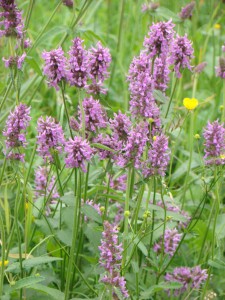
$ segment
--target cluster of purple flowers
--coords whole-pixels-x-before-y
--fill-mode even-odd
[[[128,298],[129,296],[128,292],[126,288],[126,283],[125,278],[120,275],[121,264],[122,258],[122,245],[118,243],[118,231],[116,227],[112,225],[106,220],[104,223],[104,230],[102,234],[101,246],[99,246],[100,254],[100,259],[99,261],[101,266],[105,269],[106,273],[101,281],[112,287],[112,294],[116,296],[114,288],[119,288],[124,298]]]
[[[22,43],[22,48],[26,48],[30,46],[30,40],[28,39],[24,40],[25,34],[24,28],[24,24],[22,18],[22,14],[20,10],[18,8],[15,2],[15,0],[0,0],[0,9],[2,10],[0,13],[0,37],[4,36],[7,38],[12,37],[16,39],[18,43],[15,48],[18,48],[18,45]],[[22,65],[26,55],[24,52],[22,55],[12,56],[6,59],[4,57],[3,60],[6,68],[12,68],[14,67],[20,69],[22,68]]]
[[[178,246],[182,236],[182,234],[179,234],[176,228],[174,229],[166,229],[165,232],[163,240],[162,237],[159,242],[155,244],[153,248],[156,253],[158,254],[164,251],[164,253],[169,254],[171,257],[174,254]],[[164,244],[163,246],[162,244],[162,240]]]
[[[63,149],[65,142],[64,134],[61,126],[55,122],[55,120],[51,117],[46,116],[45,120],[42,116],[38,119],[37,128],[38,134],[37,138],[38,148],[37,150],[40,156],[42,156],[45,161],[48,160],[52,162],[54,159],[53,151],[56,151],[57,153],[61,153]]]
[[[19,151],[19,147],[23,147],[23,149],[26,145],[26,138],[25,133],[31,119],[30,114],[30,107],[28,107],[24,104],[20,104],[13,110],[15,111],[11,112],[7,119],[5,128],[3,132],[3,134],[6,138],[6,140],[7,158],[19,160],[23,161],[24,159],[24,154],[17,152],[12,151],[12,150]]]
[[[47,167],[40,167],[36,170],[35,175],[35,190],[36,198],[38,198],[42,196],[48,198],[51,192],[51,194],[50,198],[47,204],[46,205],[46,215],[49,215],[50,213],[50,208],[49,204],[55,204],[57,199],[59,199],[59,195],[57,191],[55,186],[54,186],[56,179],[54,175],[49,178],[50,177],[49,170]]]
[[[105,128],[107,125],[107,119],[106,114],[98,100],[96,100],[91,97],[89,98],[85,98],[82,103],[83,109],[85,116],[85,128],[87,131],[94,132],[101,128]],[[80,108],[79,113],[79,120],[81,124],[82,122],[82,113]]]
[[[128,77],[130,94],[131,98],[130,105],[131,111],[134,116],[141,116],[145,118],[151,118],[160,127],[159,116],[159,110],[154,97],[154,89],[164,92],[168,89],[169,75],[172,69],[169,67],[173,66],[177,78],[181,76],[180,72],[182,68],[186,68],[191,69],[190,61],[193,56],[193,49],[191,43],[186,36],[181,37],[175,34],[174,25],[171,20],[167,22],[160,22],[152,25],[149,30],[148,37],[145,37],[144,44],[145,49],[141,51],[139,56],[134,58],[130,66]]]
[[[86,172],[85,161],[90,161],[92,157],[93,153],[93,149],[91,148],[89,143],[87,140],[83,140],[81,137],[77,136],[72,139],[71,138],[66,142],[65,147],[65,151],[67,155],[66,159],[65,160],[66,166],[69,168],[81,168],[83,172]]]
[[[204,158],[207,165],[224,165],[225,163],[225,129],[223,125],[224,124],[219,124],[218,120],[211,123],[209,121],[204,131],[203,135],[205,139],[204,147],[205,154]]]
[[[0,24],[3,29],[1,30],[0,31],[0,37],[2,36],[11,37],[15,37],[18,39],[22,39],[23,37],[23,33],[24,25],[22,19],[22,15],[15,2],[15,0],[0,0],[0,7],[2,10],[2,12],[0,12],[0,17],[2,20]]]
[[[165,172],[169,161],[169,156],[168,138],[163,134],[162,134],[158,136],[154,136],[153,139],[151,147],[148,152],[148,157],[145,163],[146,164],[143,172],[144,172],[145,176],[148,177],[154,175],[156,175],[165,176]]]
[[[192,17],[192,13],[195,7],[195,2],[193,1],[189,3],[184,7],[182,8],[180,13],[179,15],[182,20],[184,20]]]
[[[207,270],[205,269],[201,270],[200,266],[198,266],[191,268],[187,267],[183,267],[175,268],[172,273],[167,273],[165,276],[165,280],[171,282],[178,282],[182,284],[182,287],[174,290],[174,296],[178,296],[182,294],[190,288],[195,289],[199,289],[201,285],[208,277]]]
[[[105,91],[102,87],[103,81],[109,76],[108,70],[111,60],[111,56],[108,48],[104,48],[100,42],[97,43],[96,48],[93,47],[87,51],[83,46],[83,41],[77,37],[71,42],[73,43],[68,53],[69,55],[69,59],[66,58],[62,49],[60,48],[53,50],[49,52],[44,51],[42,56],[45,61],[44,72],[48,79],[49,85],[55,87],[57,90],[61,81],[69,82],[73,86],[80,88],[85,88],[86,92],[94,94],[105,93]]]

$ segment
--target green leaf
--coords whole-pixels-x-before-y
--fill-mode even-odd
[[[91,250],[92,248],[93,252],[98,253],[99,251],[98,247],[100,246],[100,242],[102,234],[101,231],[96,230],[100,227],[96,227],[92,225],[94,224],[88,224],[84,231],[84,233],[87,237],[90,242],[91,246]]]
[[[62,202],[69,206],[74,206],[75,204],[75,197],[73,193],[69,193],[65,195],[60,198]]]
[[[209,265],[217,269],[225,270],[225,263],[222,261],[218,259],[212,260],[210,259],[208,262]]]
[[[59,300],[63,300],[64,298],[64,293],[56,289],[52,288],[39,284],[35,284],[31,286],[29,286],[30,289],[34,289],[35,290],[46,294],[50,296],[54,299]]]
[[[157,285],[154,285],[149,289],[143,292],[141,292],[141,298],[139,299],[149,299],[150,296],[158,292],[163,290],[164,291],[170,289],[168,290],[174,289],[178,289],[182,287],[183,286],[181,283],[175,282],[166,283],[168,282],[162,282]]]
[[[40,76],[42,76],[42,72],[39,66],[39,65],[33,57],[28,56],[27,55],[26,60],[32,69]]]
[[[155,99],[161,103],[167,103],[168,105],[168,97],[164,96],[166,95],[164,94],[159,90],[154,90],[153,95]]]
[[[23,268],[27,270],[31,268],[36,267],[43,264],[53,262],[53,261],[57,261],[62,260],[62,258],[46,256],[41,256],[43,257],[36,257],[24,260],[23,260],[22,264]],[[14,272],[19,271],[20,267],[20,264],[17,262],[10,265],[8,266],[7,271],[10,272]]]
[[[102,219],[101,217],[95,209],[95,207],[94,209],[91,205],[85,204],[84,204],[81,209],[81,210],[85,215],[86,216],[90,219],[91,219],[96,222],[101,224],[102,223]]]
[[[15,290],[27,287],[34,284],[45,280],[45,277],[39,276],[32,276],[24,278],[23,278],[19,280],[13,285],[11,287],[9,290],[9,292],[11,292]]]
[[[98,148],[104,150],[111,151],[109,152],[114,152],[115,154],[116,151],[104,145],[98,143],[94,143],[90,145],[93,147]]]

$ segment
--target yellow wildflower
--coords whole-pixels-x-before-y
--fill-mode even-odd
[[[221,154],[220,157],[222,160],[225,159],[225,154]]]
[[[157,137],[155,136],[153,136],[153,141],[156,141]]]
[[[217,24],[214,25],[214,29],[221,29],[221,25],[217,23]]]
[[[200,139],[200,135],[199,134],[195,134],[194,137],[196,139]]]
[[[185,107],[186,108],[189,110],[194,110],[198,105],[198,100],[195,98],[184,98],[183,100],[183,104]]]
[[[6,260],[5,259],[4,264],[5,267],[8,266],[9,262],[10,261]],[[2,265],[2,261],[0,261],[0,268]]]

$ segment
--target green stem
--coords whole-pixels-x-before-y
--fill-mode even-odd
[[[42,36],[45,32],[49,24],[54,16],[58,10],[61,4],[62,4],[62,0],[60,0],[58,4],[51,15],[47,22],[39,33],[36,39],[33,44],[32,44],[30,49],[28,50],[27,55],[31,54],[30,53],[35,47],[39,41]]]
[[[152,219],[151,230],[152,232],[150,236],[149,248],[148,255],[150,258],[150,253],[152,248],[153,238],[154,226],[155,212],[153,209],[152,215]],[[157,181],[156,183],[156,179],[154,176],[154,188],[153,201],[153,205],[157,204],[156,203],[156,187]]]
[[[223,112],[222,117],[223,115],[222,119],[222,123],[223,121],[225,124],[225,80],[223,80]]]
[[[177,82],[178,82],[178,78],[176,78],[174,86],[171,94],[169,102],[165,116],[165,120],[167,118],[170,108],[172,101],[176,88]]]
[[[126,264],[127,252],[127,245],[128,239],[127,241],[128,235],[128,220],[129,216],[125,214],[124,217],[124,224],[123,241],[123,249],[122,268],[123,272],[125,271],[123,270]],[[132,177],[133,169],[134,168],[130,167],[128,169],[127,187],[126,191],[125,206],[125,212],[128,212],[129,210],[129,202],[131,197],[131,193]]]
[[[182,207],[181,207],[183,210],[185,199],[186,193],[188,186],[189,175],[190,173],[192,160],[193,154],[193,145],[194,127],[194,112],[192,112],[191,115],[190,125],[189,136],[189,150],[190,156],[189,154],[188,168],[185,179],[184,187],[184,191],[182,199]]]
[[[6,100],[11,88],[13,84],[13,81],[11,80],[7,87],[5,94],[2,101],[0,105],[0,113],[1,111],[3,106]]]
[[[25,24],[24,28],[25,26],[25,30],[28,28],[32,12],[35,1],[36,0],[30,0],[28,9],[26,15]]]
[[[5,155],[3,163],[2,170],[0,177],[0,186],[1,186],[4,175],[4,173],[6,165],[6,162],[7,160]]]
[[[3,290],[4,276],[4,271],[5,255],[5,248],[6,242],[5,235],[4,224],[2,218],[1,211],[0,213],[0,224],[1,240],[1,262],[2,264],[0,268],[0,299],[3,294]]]
[[[63,101],[66,115],[67,120],[68,124],[71,137],[73,140],[73,135],[72,130],[70,124],[69,114],[67,108],[65,97],[65,86],[63,82],[62,85],[61,89]]]
[[[65,300],[68,300],[70,295],[70,288],[72,276],[72,268],[75,258],[75,250],[76,246],[77,236],[78,218],[79,214],[78,212],[80,204],[81,196],[81,175],[79,169],[78,172],[79,172],[78,177],[78,183],[77,180],[77,175],[76,177],[77,170],[75,170],[75,186],[77,186],[77,192],[75,198],[74,216],[72,232],[72,241],[69,258],[68,265],[67,275],[66,279],[65,292]]]

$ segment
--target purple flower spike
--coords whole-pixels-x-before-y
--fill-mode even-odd
[[[216,67],[216,73],[217,77],[222,77],[220,78],[225,79],[225,58],[221,57],[219,59],[219,65],[220,66]]]
[[[159,115],[160,111],[155,102],[153,95],[153,93],[155,86],[154,78],[151,74],[152,70],[152,66],[150,56],[146,54],[147,53],[142,51],[139,57],[135,57],[132,62],[130,66],[128,78],[129,83],[129,88],[131,95],[131,99],[130,103],[131,111],[135,116],[139,115],[144,117],[151,118],[156,122],[158,127],[160,124]],[[157,77],[157,74],[154,75]]]
[[[170,46],[171,42],[173,41],[174,35],[175,33],[173,29],[175,25],[172,22],[172,20],[167,21],[169,22],[165,22],[153,23],[153,24],[150,28],[150,30],[148,34],[148,37],[145,37],[144,46],[147,50],[149,54],[150,57],[152,58],[157,55],[159,56],[163,56],[165,57],[168,53]]]
[[[168,58],[156,58],[154,64],[153,76],[154,84],[154,88],[163,92],[165,92],[168,87],[170,70],[169,67],[169,62]]]
[[[170,255],[171,257],[174,254],[178,246],[182,236],[183,235],[178,233],[177,229],[167,229],[166,231],[165,229],[164,242],[164,251],[165,253]],[[162,237],[160,241],[154,245],[154,251],[158,254],[163,250],[162,243]]]
[[[147,165],[145,161],[145,167],[143,168],[143,172],[146,178],[147,177],[156,175],[165,176],[165,172],[170,159],[169,152],[168,143],[168,139],[165,135],[161,134],[162,135],[153,137],[152,147],[151,148],[148,153]],[[146,167],[149,163],[150,167]]]
[[[0,7],[2,10],[2,12],[0,12],[0,25],[2,28],[2,30],[0,30],[0,37],[4,36],[7,37],[15,37],[18,39],[22,39],[23,37],[23,33],[24,25],[22,19],[22,15],[20,10],[18,10],[17,5],[16,5],[14,0],[0,0]]]
[[[109,75],[108,70],[111,60],[111,56],[108,48],[104,48],[101,43],[102,42],[98,42],[96,48],[92,47],[92,49],[90,51],[90,62],[89,60],[90,68],[90,75],[89,73],[90,78],[94,80],[95,82],[99,81],[103,82],[108,76]]]
[[[99,134],[96,138],[93,139],[93,142],[96,143],[102,144],[102,145],[107,147],[113,150],[117,150],[118,149],[118,145],[114,143],[114,140],[108,135]],[[113,151],[105,150],[106,149],[101,149],[97,148],[96,152],[98,153],[100,160],[103,160],[107,158],[114,158],[115,155]]]
[[[54,118],[50,117],[47,116],[45,120],[41,116],[38,120],[37,127],[38,134],[37,138],[38,148],[37,150],[40,156],[42,156],[45,161],[48,160],[52,162],[54,159],[51,152],[53,150],[58,152],[61,153],[64,145],[65,143],[64,134],[61,126],[55,122]]]
[[[26,146],[26,138],[25,133],[31,119],[30,114],[30,107],[28,107],[24,104],[19,104],[12,113],[11,111],[10,114],[7,119],[5,128],[3,132],[3,134],[6,138],[6,148],[11,151],[13,148],[24,147]],[[11,159],[22,160],[23,160],[24,155],[23,154],[15,153],[10,153],[6,156]]]
[[[106,275],[100,280],[107,284],[112,286],[112,290],[113,296],[117,294],[114,291],[114,287],[119,288],[124,298],[128,298],[129,296],[128,292],[126,288],[126,282],[124,277],[121,277],[120,273],[122,257],[122,245],[118,243],[118,231],[116,227],[112,225],[107,221],[104,221],[104,230],[102,234],[101,246],[99,246],[100,254],[100,258],[99,262],[101,266],[105,269]]]
[[[174,69],[178,78],[182,77],[181,76],[181,72],[180,74],[181,68],[188,68],[190,71],[192,68],[190,64],[190,60],[194,57],[193,55],[194,51],[192,45],[192,44],[188,38],[187,39],[187,35],[180,37],[178,34],[177,36],[173,43],[171,58],[171,63],[174,64]]]
[[[148,140],[148,132],[149,134],[148,126],[147,122],[144,122],[137,124],[137,126],[130,131],[129,134],[127,142],[122,152],[124,152],[117,158],[118,165],[122,166],[122,167],[129,163],[129,162],[133,162],[135,168],[139,168],[141,165],[141,158]]]
[[[36,170],[35,175],[35,184],[36,198],[44,196],[47,198],[51,192],[51,194],[49,201],[46,205],[46,215],[49,215],[50,211],[49,203],[50,204],[55,204],[57,199],[60,197],[55,186],[53,189],[54,184],[56,180],[55,176],[51,176],[50,180],[49,177],[49,169],[46,167],[40,167]]]
[[[107,118],[106,114],[98,100],[94,100],[91,96],[90,98],[85,98],[82,103],[83,108],[85,116],[85,127],[87,131],[95,132],[100,128],[105,128],[107,125]],[[80,116],[79,114],[80,123],[82,120],[82,115],[80,110]]]
[[[73,44],[69,52],[69,66],[70,70],[69,75],[69,81],[71,85],[75,85],[77,87],[82,88],[87,84],[87,80],[89,71],[89,59],[88,52],[84,49],[82,45],[83,41],[79,38],[78,37],[73,40]]]
[[[184,20],[192,17],[192,13],[194,9],[195,5],[195,2],[194,1],[189,3],[184,7],[182,8],[180,13],[179,15],[182,20]]]
[[[26,53],[24,53],[20,56],[12,57],[14,56],[12,56],[7,59],[4,58],[2,59],[5,63],[5,67],[8,68],[15,68],[13,67],[20,69],[22,69],[22,67],[24,60],[26,56]]]
[[[85,163],[86,161],[90,161],[92,157],[93,153],[93,151],[88,142],[89,141],[84,140],[80,137],[77,136],[73,138],[75,139],[69,139],[66,143],[65,147],[65,151],[67,155],[65,161],[67,168],[81,168],[83,172],[86,172]]]
[[[178,282],[182,284],[183,285],[181,288],[177,289],[174,290],[174,296],[178,296],[182,294],[190,288],[193,289],[199,289],[202,283],[207,280],[208,276],[207,271],[206,269],[201,270],[200,266],[198,266],[191,268],[187,267],[183,267],[175,268],[173,272],[174,273],[167,273],[165,276],[165,280],[171,282]]]
[[[54,87],[57,91],[59,88],[59,83],[63,80],[67,80],[68,74],[66,67],[67,63],[65,58],[64,53],[61,47],[58,48],[49,52],[44,51],[42,54],[43,59],[45,60],[44,73],[47,77],[48,79],[49,85]]]
[[[225,129],[222,124],[221,126],[218,121],[218,120],[211,123],[209,121],[205,129],[203,135],[205,139],[205,143],[204,144],[205,148],[204,150],[205,154],[204,158],[207,165],[224,165],[225,163]]]
[[[121,142],[122,143],[121,147],[127,140],[128,136],[132,124],[129,118],[124,114],[122,114],[119,110],[118,114],[114,113],[114,119],[110,119],[110,125],[112,132],[112,138],[116,144],[117,142],[118,146]]]

